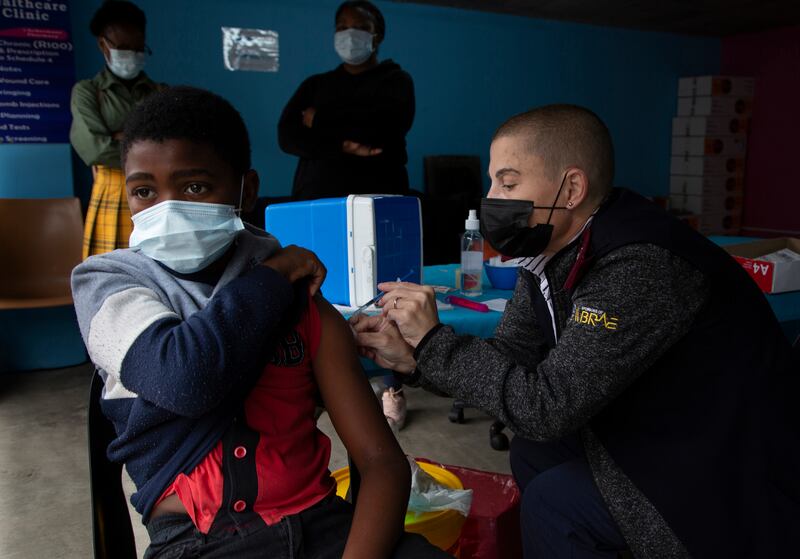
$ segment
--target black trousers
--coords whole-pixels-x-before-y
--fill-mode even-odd
[[[578,436],[568,437],[555,442],[541,443],[515,436],[511,442],[510,456],[512,472],[522,494],[521,507],[521,529],[525,559],[579,559],[616,558],[619,552],[628,548],[595,483]]]

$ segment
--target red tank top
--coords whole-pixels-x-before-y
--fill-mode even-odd
[[[336,487],[328,469],[331,441],[316,427],[315,414],[317,387],[313,374],[312,361],[318,349],[321,332],[319,312],[313,300],[309,299],[307,308],[295,330],[277,343],[273,357],[245,402],[245,416],[248,426],[260,434],[256,452],[256,466],[258,491],[255,503],[245,503],[268,524],[275,524],[284,517],[306,509],[331,493]],[[199,531],[207,534],[223,502],[223,446],[221,441],[190,474],[180,474],[162,495],[159,501],[172,494],[177,494]],[[243,446],[233,449],[235,458],[247,451]]]

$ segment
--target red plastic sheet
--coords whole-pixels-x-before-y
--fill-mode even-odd
[[[508,475],[437,463],[423,457],[416,460],[430,462],[450,471],[460,479],[465,488],[473,490],[473,499],[471,509],[463,527],[460,539],[459,559],[514,559],[522,557],[519,511],[520,493],[512,477]]]

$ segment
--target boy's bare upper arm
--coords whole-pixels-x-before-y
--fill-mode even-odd
[[[314,373],[326,408],[336,430],[356,464],[361,467],[380,452],[392,449],[403,454],[384,417],[377,400],[366,378],[358,357],[351,329],[344,319],[327,301],[318,296],[314,299],[319,310],[321,326],[321,338],[317,353],[313,361]]]

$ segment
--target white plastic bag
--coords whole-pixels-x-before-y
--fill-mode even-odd
[[[408,512],[418,513],[452,509],[466,517],[470,509],[472,498],[472,489],[457,490],[442,485],[426,472],[422,470],[413,458],[408,457],[411,466],[412,480],[408,508]]]

